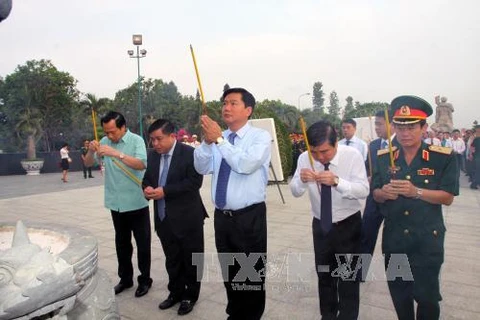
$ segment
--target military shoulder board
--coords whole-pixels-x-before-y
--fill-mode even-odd
[[[431,145],[430,147],[429,145],[429,150],[435,152],[448,155],[452,153],[452,148],[439,146],[435,145]]]
[[[389,149],[379,149],[377,152],[377,156],[379,156],[384,155],[389,153]],[[398,149],[397,148],[395,145],[392,149],[392,152],[394,152]]]

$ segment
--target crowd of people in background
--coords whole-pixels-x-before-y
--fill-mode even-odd
[[[466,174],[471,184],[470,187],[473,189],[478,189],[479,183],[475,181],[475,176],[476,170],[475,159],[480,157],[480,151],[475,154],[475,148],[474,141],[476,137],[480,137],[479,129],[455,129],[451,132],[437,132],[433,130],[428,130],[424,135],[423,140],[426,144],[451,148],[457,159],[457,177],[459,177],[461,172]]]

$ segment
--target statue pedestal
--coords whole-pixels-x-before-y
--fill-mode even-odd
[[[10,293],[0,303],[0,320],[7,319],[31,319],[51,314],[68,318],[85,320],[98,319],[120,319],[118,312],[112,285],[105,271],[98,268],[98,247],[96,238],[83,229],[70,227],[27,223],[28,229],[20,222],[16,224],[1,222],[0,227],[0,291],[6,290]]]

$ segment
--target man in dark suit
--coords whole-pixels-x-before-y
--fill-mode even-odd
[[[367,198],[362,220],[361,253],[364,254],[362,273],[362,280],[365,280],[371,260],[366,257],[373,255],[380,227],[383,221],[383,217],[379,210],[377,203],[373,200],[372,188],[368,197]],[[392,146],[397,146],[398,143],[393,135],[389,138],[387,132],[387,125],[384,110],[380,110],[375,115],[375,131],[378,137],[378,138],[370,142],[368,149],[368,157],[366,163],[367,174],[370,181],[372,175],[373,169],[376,166],[378,153],[388,152],[388,142],[392,140]],[[389,115],[389,124],[391,120],[391,115]],[[393,127],[390,127],[392,133]]]
[[[194,148],[181,143],[177,143],[173,125],[170,121],[163,119],[158,119],[149,127],[148,132],[154,150],[148,155],[147,168],[143,181],[144,194],[146,198],[154,200],[154,219],[156,232],[160,239],[166,258],[166,267],[169,278],[168,286],[169,294],[168,298],[158,305],[160,309],[167,309],[181,301],[178,314],[183,315],[192,311],[193,307],[199,296],[203,268],[202,259],[198,259],[198,255],[204,254],[204,238],[203,229],[204,219],[207,215],[199,191],[204,178],[194,170],[193,157]],[[197,259],[191,257],[197,254]]]

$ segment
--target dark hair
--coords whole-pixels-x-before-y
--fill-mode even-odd
[[[307,131],[307,137],[309,144],[313,147],[319,146],[323,144],[327,141],[330,145],[334,147],[337,141],[337,133],[335,129],[332,124],[328,121],[324,120],[320,120],[309,127]]]
[[[356,127],[356,121],[350,118],[349,119],[345,119],[342,121],[342,125],[344,123],[352,124],[355,129]]]
[[[62,148],[67,147],[70,145],[67,143],[63,143],[61,147]]]
[[[149,127],[148,130],[148,134],[150,134],[155,131],[161,129],[164,134],[167,135],[171,134],[175,132],[175,127],[171,121],[164,119],[158,119],[152,123]]]
[[[460,133],[460,130],[456,129],[455,128],[452,132],[452,134],[456,132]]]
[[[381,109],[383,110],[380,110],[375,113],[375,117],[379,117],[385,119],[385,110]],[[393,113],[389,111],[388,115],[390,123],[392,121]]]
[[[108,113],[101,118],[101,125],[102,125],[111,121],[111,120],[115,120],[116,127],[120,129],[121,128],[124,126],[126,126],[126,121],[124,117],[121,113],[114,111],[109,111]]]
[[[240,93],[242,97],[242,101],[244,102],[246,107],[251,107],[253,112],[256,102],[254,96],[244,88],[231,88],[224,91],[221,100],[223,102],[226,96],[231,93]]]

